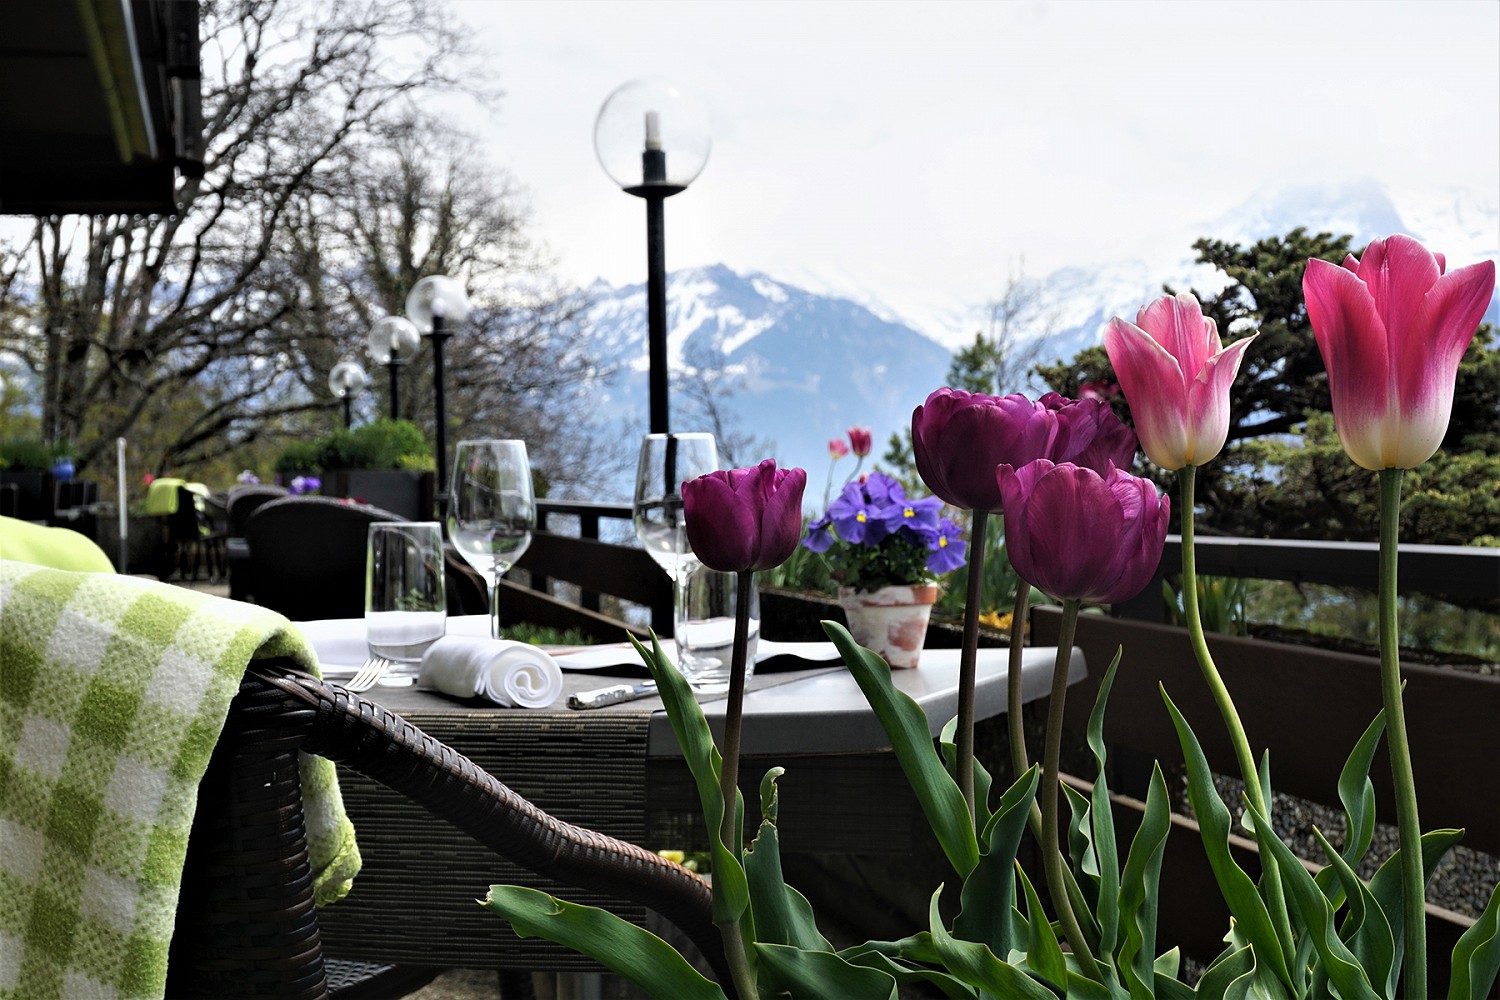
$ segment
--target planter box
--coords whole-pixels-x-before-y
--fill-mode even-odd
[[[25,470],[0,470],[0,487],[15,487],[14,498],[15,507],[14,512],[6,511],[8,515],[22,520],[43,522],[51,520],[54,503],[54,477],[50,471]]]
[[[408,520],[422,521],[435,519],[435,477],[432,473],[401,470],[327,470],[322,475],[321,495],[355,499],[387,511]]]

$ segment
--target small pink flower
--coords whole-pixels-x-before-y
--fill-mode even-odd
[[[842,438],[829,439],[828,448],[830,458],[835,461],[849,454],[849,448]]]
[[[1328,373],[1336,428],[1346,452],[1355,463],[1366,469],[1414,468],[1430,458],[1442,441],[1450,419],[1458,365],[1489,303],[1495,286],[1495,263],[1487,260],[1446,274],[1445,259],[1407,235],[1372,241],[1361,259],[1349,255],[1341,267],[1316,259],[1310,260],[1302,280],[1308,315]]]
[[[872,446],[872,433],[869,427],[856,426],[848,429],[847,433],[853,453],[856,457],[863,458],[870,453]]]

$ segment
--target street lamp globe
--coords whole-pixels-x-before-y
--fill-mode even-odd
[[[420,335],[415,325],[407,318],[396,316],[384,316],[373,325],[367,337],[367,349],[371,359],[376,364],[404,363],[414,357],[420,346]]]
[[[462,284],[454,278],[441,275],[433,275],[421,279],[413,287],[406,300],[406,316],[423,335],[433,333],[435,318],[440,320],[443,326],[450,327],[459,325],[466,321],[470,310],[468,298]]]
[[[339,399],[360,395],[368,383],[368,377],[362,366],[351,360],[340,361],[333,367],[328,377],[328,388]]]
[[[655,186],[675,189],[663,193],[672,194],[690,185],[708,161],[711,143],[707,112],[701,103],[668,81],[654,78],[630,81],[611,93],[598,112],[594,133],[595,152],[604,171],[628,193],[645,195],[637,188]]]

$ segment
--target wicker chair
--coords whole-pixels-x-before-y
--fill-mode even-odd
[[[248,550],[239,597],[300,620],[362,617],[368,526],[372,523],[406,520],[381,508],[320,496],[290,496],[266,502],[251,514],[244,529]],[[464,563],[451,546],[445,554],[449,614],[486,614],[489,600],[483,580]]]
[[[644,849],[568,824],[544,813],[459,754],[389,712],[333,684],[321,682],[283,661],[252,662],[230,711],[226,727],[204,781],[186,863],[169,968],[169,997],[271,996],[291,1000],[356,994],[336,987],[335,979],[361,970],[329,965],[322,950],[305,843],[296,755],[299,749],[325,756],[393,788],[517,864],[570,885],[643,904],[684,930],[717,970],[723,970],[722,948],[712,923],[709,886],[696,875]],[[421,982],[402,983],[395,995]]]

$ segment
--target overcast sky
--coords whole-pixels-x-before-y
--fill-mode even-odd
[[[455,0],[506,93],[491,114],[475,112],[466,121],[529,196],[534,235],[546,242],[567,279],[632,283],[644,280],[644,209],[607,179],[594,156],[591,134],[599,107],[614,88],[635,77],[664,76],[698,97],[709,110],[714,147],[698,182],[667,204],[668,268],[714,263],[869,292],[903,313],[925,315],[992,297],[1023,256],[1028,274],[1150,250],[1235,207],[1265,183],[1374,177],[1392,189],[1461,187],[1492,203],[1500,199],[1500,5],[1493,0],[1225,0],[1020,0],[984,3],[830,0],[723,2]]]

